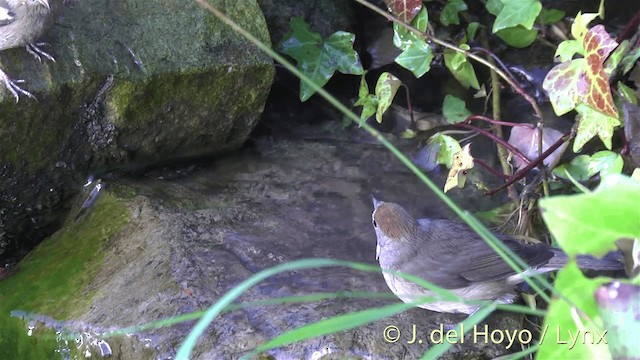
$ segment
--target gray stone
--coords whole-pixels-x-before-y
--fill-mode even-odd
[[[17,105],[4,87],[0,93],[0,131],[4,139],[0,144],[0,221],[6,234],[0,241],[0,255],[7,246],[28,248],[31,244],[16,244],[17,238],[38,239],[58,226],[69,205],[67,201],[89,173],[112,169],[137,170],[160,163],[201,156],[219,154],[240,148],[256,124],[263,109],[274,75],[273,63],[270,58],[193,1],[135,0],[88,0],[65,3],[54,0],[59,9],[56,25],[42,40],[52,44],[47,48],[56,58],[56,62],[39,63],[22,49],[11,49],[0,53],[3,69],[14,78],[25,78],[23,86],[37,96],[38,101],[23,97]],[[263,42],[270,43],[264,16],[254,0],[238,2],[212,2]]]

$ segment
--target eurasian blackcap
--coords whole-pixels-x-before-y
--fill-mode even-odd
[[[35,43],[54,22],[53,12],[50,5],[49,0],[0,0],[0,51],[13,48],[25,46],[27,51],[39,60],[41,60],[41,56],[55,62],[53,57],[42,50],[37,46],[41,44]],[[12,80],[5,72],[0,69],[0,79],[16,99],[19,100],[19,93],[34,98],[31,93],[19,87],[17,84],[24,81],[20,80]]]
[[[374,208],[372,219],[377,238],[376,256],[382,269],[398,271],[422,278],[436,285],[449,290],[465,300],[487,300],[502,303],[512,303],[517,297],[516,286],[524,280],[478,235],[466,225],[449,220],[423,219],[415,220],[400,204],[378,201],[374,198]],[[503,235],[496,235],[499,239],[536,271],[542,273],[560,269],[568,260],[567,256],[560,250],[541,243],[528,245]],[[382,272],[389,289],[404,302],[414,302],[417,297],[436,296],[435,293],[391,273]],[[577,259],[579,267],[597,270],[618,270],[624,267],[615,255],[599,259],[588,256],[579,256]],[[423,308],[440,312],[472,314],[481,305],[438,301],[419,305]]]

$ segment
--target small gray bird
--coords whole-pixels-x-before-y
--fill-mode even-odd
[[[420,277],[436,285],[449,290],[465,300],[489,300],[504,304],[513,302],[517,296],[516,286],[523,281],[521,274],[517,274],[482,238],[466,225],[448,220],[424,219],[416,220],[399,204],[379,201],[374,198],[374,208],[372,219],[377,238],[376,256],[382,269],[398,271]],[[503,235],[496,235],[499,239],[528,264],[536,272],[543,273],[560,269],[567,263],[568,258],[561,250],[542,244],[527,245]],[[417,297],[436,296],[436,294],[416,284],[384,271],[383,276],[390,290],[404,302],[413,302]],[[581,268],[597,270],[619,270],[624,268],[617,254],[613,253],[600,260],[590,256],[577,256],[577,262]],[[419,305],[423,308],[439,312],[472,314],[481,305],[439,301]]]
[[[53,25],[54,19],[53,12],[50,5],[49,0],[0,0],[0,51],[13,48],[25,46],[27,51],[40,61],[42,56],[51,61],[56,61],[53,57],[38,47],[42,43],[36,43],[37,39],[41,37],[47,29]],[[16,102],[19,101],[19,94],[34,98],[33,94],[19,87],[18,84],[24,82],[23,80],[13,80],[0,68],[0,79],[16,99]]]

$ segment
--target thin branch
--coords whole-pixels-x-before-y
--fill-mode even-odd
[[[564,136],[551,146],[539,157],[514,174],[509,181],[508,181],[500,187],[487,193],[487,195],[493,195],[498,192],[506,188],[522,178],[532,169],[541,163],[564,143],[571,140],[573,136],[571,131],[562,135]]]

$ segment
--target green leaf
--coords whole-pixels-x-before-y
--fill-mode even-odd
[[[628,40],[625,40],[617,46],[611,53],[606,60],[604,64],[604,69],[606,77],[610,77],[614,69],[616,69],[623,59],[623,55],[627,53],[627,49],[629,48],[630,44]]]
[[[493,26],[493,33],[496,33],[502,29],[514,27],[521,25],[526,29],[531,30],[538,15],[543,7],[538,0],[501,0],[504,6],[497,16]]]
[[[611,174],[617,174],[621,173],[624,163],[622,157],[613,151],[599,151],[592,156],[586,155],[581,155],[576,157],[568,164],[562,164],[552,171],[557,176],[563,178],[568,179],[566,172],[577,181],[584,181],[588,180],[595,175],[599,173],[603,176]]]
[[[559,44],[557,48],[555,53],[554,58],[558,58],[562,62],[568,61],[572,59],[575,54],[584,55],[584,49],[581,41],[577,40],[565,40]]]
[[[635,91],[623,83],[622,82],[618,82],[618,90],[620,94],[621,97],[626,101],[634,105],[638,105],[638,98],[635,93]]]
[[[555,284],[556,289],[580,311],[577,311],[563,299],[555,298],[549,305],[547,314],[540,332],[540,347],[536,358],[541,359],[611,359],[606,343],[601,342],[597,343],[600,336],[606,329],[595,324],[601,324],[601,320],[598,314],[597,304],[593,295],[598,287],[608,279],[604,278],[590,279],[585,277],[575,263],[573,260],[558,272]],[[590,337],[586,336],[585,331],[590,331],[594,336],[596,340],[590,341]],[[574,345],[572,339],[577,339]]]
[[[344,31],[338,31],[327,38],[324,44],[322,55],[325,57],[328,64],[335,64],[336,69],[342,73],[346,74],[359,75],[363,74],[364,71],[358,55],[353,48],[353,44],[355,39],[355,35]]]
[[[362,106],[363,108],[360,117],[361,122],[365,121],[375,113],[377,109],[378,104],[378,100],[376,96],[369,93],[368,85],[365,78],[365,75],[362,75],[359,90],[359,96],[357,101],[353,106]]]
[[[446,95],[442,107],[444,116],[448,123],[453,124],[466,120],[471,113],[466,107],[466,105],[464,101],[454,96],[450,95]]]
[[[380,75],[376,84],[375,93],[378,100],[378,105],[376,113],[376,119],[380,124],[382,121],[382,116],[391,104],[400,85],[402,84],[400,80],[392,74],[387,72],[385,72]]]
[[[393,27],[394,31],[393,44],[402,50],[406,50],[409,46],[415,42],[425,42],[424,37],[416,35],[411,31],[406,29],[402,26],[396,23],[394,23]],[[428,22],[428,14],[426,9],[423,5],[423,7],[418,14],[411,23],[413,27],[423,32],[426,31],[427,26]]]
[[[578,114],[578,120],[579,124],[573,147],[574,152],[579,152],[586,143],[595,136],[598,135],[608,150],[611,149],[613,132],[615,128],[621,125],[620,121],[616,118],[605,115],[588,106],[580,103],[576,108]]]
[[[501,0],[488,0],[485,6],[488,12],[495,16],[498,16],[504,7],[504,6]]]
[[[623,159],[621,155],[611,151],[604,150],[598,152],[591,156],[590,170],[591,172],[600,173],[603,177],[611,174],[620,174],[622,171],[624,163]]]
[[[318,34],[312,31],[302,18],[296,17],[291,20],[291,30],[284,38],[280,45],[281,51],[296,60],[299,70],[311,79],[316,86],[321,87],[325,85],[337,70],[346,74],[363,74],[363,69],[358,54],[353,50],[354,34],[340,31],[335,33],[325,40]],[[300,87],[300,100],[305,101],[315,93],[314,87],[302,81]]]
[[[612,174],[603,178],[599,186],[594,192],[575,195],[549,197],[539,200],[543,218],[550,231],[565,252],[571,256],[584,253],[601,256],[612,250],[616,250],[615,241],[622,238],[640,238],[640,183],[624,175]]]
[[[582,12],[579,12],[576,17],[572,25],[571,29],[571,33],[574,39],[581,41],[581,43],[588,30],[588,25],[597,17],[602,14],[597,13],[588,13],[582,14]],[[601,18],[605,16],[602,15]]]
[[[458,25],[460,24],[458,14],[459,12],[467,10],[467,4],[462,0],[449,0],[442,10],[441,13],[440,20],[443,25],[446,26],[453,24]]]
[[[290,24],[291,30],[286,34],[281,43],[280,46],[281,51],[290,56],[300,64],[310,58],[319,56],[320,50],[320,46],[322,43],[322,38],[320,34],[313,32],[303,18],[295,17],[291,19]]]
[[[432,49],[425,41],[415,41],[401,53],[395,60],[396,63],[409,70],[418,78],[422,76],[430,70],[430,66],[434,56]]]
[[[623,73],[625,74],[629,72],[640,58],[640,47],[636,47],[636,48],[631,50],[622,60],[621,63],[623,67]]]
[[[523,48],[528,46],[532,44],[536,39],[538,34],[538,30],[532,29],[527,29],[521,26],[517,26],[515,27],[507,28],[497,31],[496,35],[504,41],[511,46],[519,48]]]
[[[467,29],[467,37],[469,42],[471,42],[475,37],[480,24],[477,22],[472,22],[468,24]]]
[[[445,165],[447,168],[451,168],[455,154],[459,153],[462,149],[457,140],[450,136],[439,133],[436,133],[428,139],[427,143],[428,151],[435,155],[434,157],[436,163]]]
[[[566,13],[563,11],[556,9],[545,9],[543,8],[539,16],[539,20],[541,18],[545,25],[552,25],[560,21],[564,18]]]
[[[569,179],[569,176],[573,177],[576,181],[585,181],[591,178],[594,174],[589,174],[589,169],[590,155],[580,155],[575,158],[568,164],[564,164],[560,165],[553,170],[553,174],[561,178],[565,179]]]
[[[445,49],[444,54],[445,65],[462,86],[466,88],[472,87],[477,90],[480,88],[472,63],[468,62],[465,55],[450,49]],[[459,46],[468,51],[469,47],[466,43]]]

